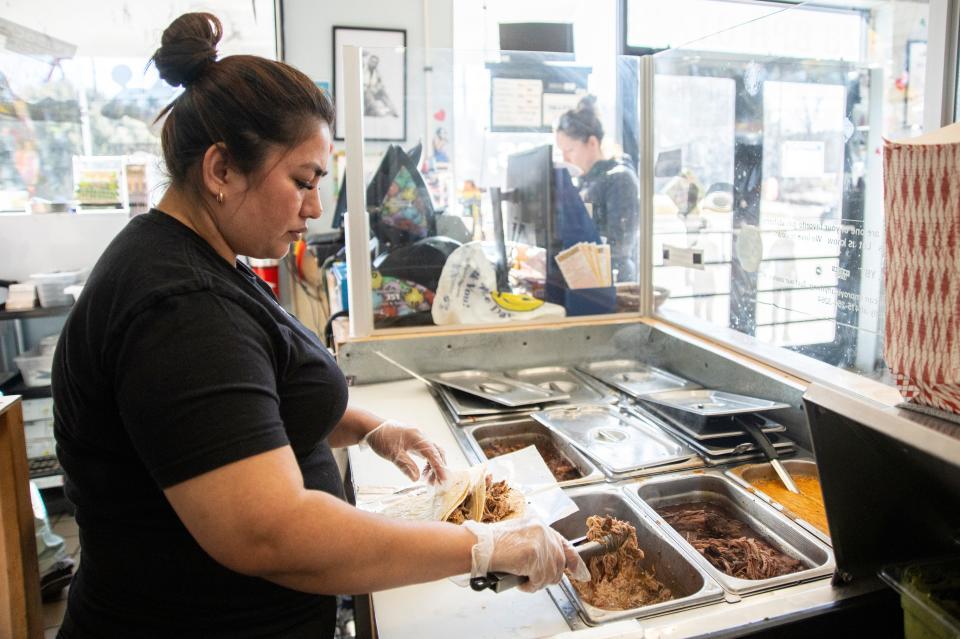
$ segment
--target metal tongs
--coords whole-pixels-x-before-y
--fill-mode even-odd
[[[585,562],[597,555],[616,552],[625,541],[626,537],[613,534],[607,534],[597,541],[588,541],[586,536],[579,537],[571,541],[571,545],[575,548]],[[501,572],[491,572],[484,576],[470,578],[470,587],[475,591],[481,591],[485,589],[489,589],[499,593],[512,588],[526,581],[527,577]]]

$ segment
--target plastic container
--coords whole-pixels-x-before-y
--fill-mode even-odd
[[[54,352],[59,339],[59,333],[57,334],[47,336],[41,339],[38,345],[38,354],[42,356],[52,356]]]
[[[906,639],[935,639],[960,637],[960,557],[949,557],[887,566],[881,570],[880,577],[900,594],[904,617],[904,635]]]
[[[64,292],[65,288],[78,282],[80,278],[81,271],[59,271],[57,272],[31,274],[30,279],[35,282],[38,296],[41,307],[54,307],[71,305],[75,299],[71,296]]]
[[[13,358],[21,373],[26,386],[31,387],[48,386],[51,382],[51,378],[53,358],[53,353],[45,354],[41,354],[34,352],[29,352]]]

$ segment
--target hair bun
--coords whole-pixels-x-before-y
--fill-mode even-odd
[[[595,112],[596,110],[597,97],[591,94],[589,94],[582,97],[579,101],[577,105],[577,110],[580,111]]]
[[[151,59],[158,71],[161,78],[172,86],[188,86],[203,74],[208,65],[216,61],[217,53],[216,47],[222,36],[222,24],[217,17],[209,13],[188,13],[180,16],[169,25],[162,34],[161,47],[156,51]]]

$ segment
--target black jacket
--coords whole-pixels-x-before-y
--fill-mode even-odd
[[[628,156],[597,161],[588,172],[579,178],[580,193],[584,202],[591,205],[593,219],[600,234],[611,247],[612,268],[618,271],[616,281],[638,281],[639,181],[635,170]]]

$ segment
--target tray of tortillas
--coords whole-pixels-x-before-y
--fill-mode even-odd
[[[577,511],[576,505],[558,486],[555,478],[535,447],[531,446],[468,468],[447,468],[447,479],[437,484],[418,483],[384,495],[378,487],[357,486],[357,506],[361,509],[399,519],[426,521],[446,521],[459,524],[468,519],[487,523],[529,516],[534,516],[549,524]]]

